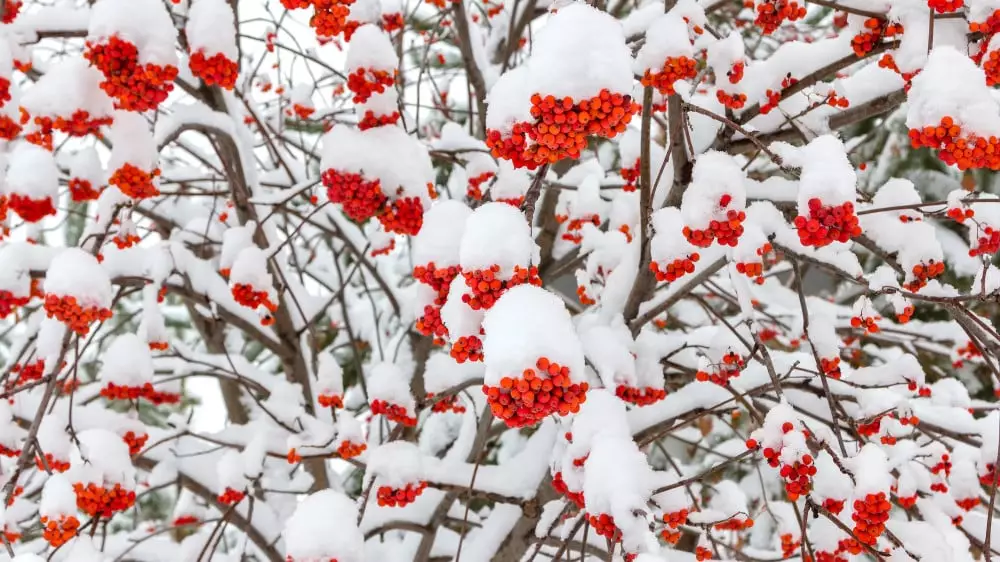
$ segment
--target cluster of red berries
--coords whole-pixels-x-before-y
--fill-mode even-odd
[[[666,397],[666,390],[661,388],[647,387],[643,388],[631,387],[623,384],[617,386],[615,394],[625,402],[633,404],[637,406],[646,406],[658,402]]]
[[[593,298],[587,293],[587,288],[583,286],[577,286],[577,296],[580,303],[585,306],[590,306],[596,304],[597,301]]]
[[[766,115],[772,110],[776,108],[783,98],[783,91],[797,83],[798,79],[792,76],[790,72],[782,79],[781,86],[781,90],[777,91],[769,89],[766,90],[765,95],[768,101],[760,107],[760,113]]]
[[[594,135],[612,138],[623,132],[632,118],[641,109],[630,96],[610,92],[605,89],[592,98],[577,102],[569,97],[559,99],[550,95],[534,94],[531,98],[531,112],[534,122],[515,123],[510,136],[504,137],[498,130],[488,130],[486,141],[494,157],[510,160],[515,167],[533,169],[544,163],[554,163],[565,158],[579,158],[581,151],[587,147],[587,137]]]
[[[140,399],[144,399],[156,405],[163,404],[171,404],[179,402],[180,397],[178,394],[156,390],[154,386],[148,382],[144,383],[140,386],[124,386],[109,382],[101,389],[100,394],[103,397],[110,400],[125,400],[134,401]]]
[[[384,207],[382,212],[378,216],[379,221],[387,232],[414,236],[419,233],[422,226],[424,208],[421,199],[414,197],[399,197]]]
[[[793,556],[797,550],[799,550],[801,545],[801,541],[794,540],[792,533],[783,533],[780,537],[783,558],[789,558]]]
[[[137,435],[135,432],[130,430],[123,437],[123,441],[129,446],[129,454],[133,456],[137,455],[142,449],[149,437],[147,434],[141,434]]]
[[[642,86],[655,87],[658,92],[664,95],[672,95],[676,93],[674,85],[676,81],[692,79],[697,76],[697,64],[695,60],[688,57],[682,56],[680,57],[667,57],[661,69],[652,73],[648,68],[641,79]]]
[[[880,331],[877,321],[882,318],[878,316],[855,316],[851,318],[850,323],[853,328],[859,329],[863,328],[866,333],[876,333]]]
[[[390,420],[405,426],[412,427],[416,426],[417,422],[416,417],[410,415],[406,408],[397,404],[392,404],[385,400],[381,399],[375,399],[370,403],[370,407],[372,415],[383,415]]]
[[[427,393],[426,398],[429,401],[434,401],[431,408],[432,412],[441,413],[449,412],[460,413],[464,413],[466,410],[465,406],[460,403],[458,399],[458,395],[454,394],[435,400],[435,393]]]
[[[904,87],[904,91],[908,92],[913,78],[919,73],[919,70],[912,72],[905,73],[900,70],[891,53],[884,53],[878,62],[879,67],[894,71],[902,77],[906,83]]]
[[[826,104],[832,107],[844,109],[848,108],[850,104],[849,100],[845,97],[838,97],[835,92],[828,94],[826,100]]]
[[[826,510],[835,515],[839,515],[845,506],[845,500],[840,500],[832,498],[827,498],[823,501],[822,505]]]
[[[54,318],[65,324],[81,337],[85,337],[89,332],[90,324],[94,322],[102,322],[111,318],[112,310],[95,306],[85,306],[78,302],[76,297],[68,295],[62,296],[46,294],[44,305],[48,318]]]
[[[505,291],[513,287],[525,284],[541,286],[542,282],[535,265],[524,268],[515,265],[512,277],[508,281],[498,278],[500,271],[499,265],[493,265],[489,269],[461,272],[471,292],[463,295],[461,300],[474,310],[489,310]]]
[[[502,378],[499,386],[483,385],[483,391],[495,416],[501,419],[510,427],[524,427],[534,425],[548,415],[557,413],[562,416],[579,411],[579,407],[586,399],[586,392],[589,387],[587,382],[575,383],[571,381],[569,369],[542,357],[537,360],[536,369],[526,368],[518,379],[508,376]]]
[[[237,62],[227,58],[223,53],[216,53],[210,57],[206,56],[204,50],[199,50],[192,54],[189,60],[189,66],[192,73],[203,81],[206,86],[217,85],[222,88],[229,90],[234,88],[238,76],[239,66]]]
[[[924,287],[929,280],[937,277],[944,273],[945,265],[943,261],[937,261],[932,259],[926,264],[921,263],[913,266],[912,271],[914,279],[909,282],[903,284],[904,288],[911,292],[915,292]],[[1000,249],[1000,231],[996,231],[996,239],[997,249]]]
[[[318,394],[317,401],[321,407],[334,409],[335,408],[344,408],[342,397],[338,395],[326,394]]]
[[[696,561],[699,562],[707,561],[712,559],[714,555],[711,549],[705,546],[697,545],[695,551]]]
[[[928,147],[938,150],[938,157],[948,165],[955,165],[961,170],[980,168],[1000,169],[1000,140],[996,136],[982,137],[973,133],[965,134],[950,116],[944,116],[937,127],[929,126],[919,129],[910,129],[909,134],[913,148]]]
[[[599,227],[601,223],[600,215],[591,215],[586,217],[575,218],[568,221],[565,232],[560,236],[564,240],[569,241],[575,244],[579,244],[582,240],[582,236],[581,232],[584,224],[590,224]],[[561,225],[569,218],[565,215],[556,215],[556,219]]]
[[[870,52],[880,43],[883,38],[890,38],[903,33],[903,26],[880,18],[868,18],[864,23],[865,30],[853,37],[851,43],[855,54],[859,57],[863,57]]]
[[[80,524],[79,520],[73,515],[63,516],[56,518],[49,518],[43,515],[40,519],[43,529],[43,537],[53,548],[57,548],[65,544],[77,536]]]
[[[969,249],[969,256],[974,257],[981,255],[991,255],[1000,251],[1000,230],[987,226],[982,226],[978,235],[978,239],[975,247]]]
[[[112,117],[95,118],[91,119],[89,112],[82,110],[76,110],[69,119],[59,116],[54,119],[47,116],[34,116],[32,130],[24,137],[27,142],[43,147],[50,151],[53,150],[53,131],[57,130],[72,136],[81,137],[93,133],[100,138],[100,126],[111,125],[113,121]],[[29,117],[26,112],[22,110],[22,121]]]
[[[197,523],[201,522],[199,518],[193,515],[182,515],[175,518],[171,524],[175,527],[179,527],[197,524]]]
[[[985,467],[985,472],[979,476],[979,480],[982,485],[987,486],[993,486],[997,481],[996,467],[995,467],[994,463],[987,463]]]
[[[30,302],[31,296],[22,297],[16,296],[8,290],[0,290],[0,319],[4,319],[17,309],[17,308],[25,306]]]
[[[1000,10],[996,10],[983,22],[969,22],[969,30],[973,33],[979,32],[988,37],[1000,31]]]
[[[964,6],[964,0],[927,0],[928,6],[940,14],[949,13],[959,10]]]
[[[399,111],[394,111],[391,113],[381,115],[377,115],[370,109],[365,111],[363,117],[359,120],[358,125],[359,130],[365,130],[377,127],[386,126],[394,124],[399,120],[400,116]]]
[[[747,99],[746,93],[741,93],[729,94],[720,89],[716,90],[717,100],[724,106],[736,110],[742,109],[745,106]]]
[[[852,202],[848,201],[840,205],[824,205],[821,199],[813,198],[808,201],[809,216],[798,215],[794,220],[800,241],[805,246],[823,247],[833,242],[847,243],[851,238],[861,235],[861,228]]]
[[[345,440],[340,443],[337,450],[337,454],[343,459],[350,459],[358,456],[365,451],[367,447],[365,443],[354,443],[348,440]]]
[[[105,80],[99,85],[108,95],[116,100],[116,107],[125,110],[143,112],[157,108],[168,96],[173,89],[173,80],[177,77],[178,69],[171,65],[162,66],[152,63],[140,64],[138,60],[138,48],[132,43],[113,36],[105,42],[97,44],[88,43],[84,55],[91,64],[103,73]]]
[[[278,309],[278,305],[270,300],[267,290],[257,290],[250,284],[237,283],[232,285],[231,292],[234,299],[237,303],[243,306],[254,310],[263,305],[269,312],[273,313]]]
[[[874,545],[885,529],[885,524],[888,519],[891,506],[884,492],[880,492],[876,494],[868,494],[862,499],[855,500],[853,517],[854,523],[853,532],[859,540],[868,545]]]
[[[134,505],[136,497],[135,491],[124,489],[121,485],[116,483],[110,488],[93,483],[83,484],[78,482],[73,484],[76,497],[76,503],[79,510],[93,517],[111,518],[114,513],[127,510]]]
[[[482,343],[481,339],[474,335],[472,336],[463,336],[456,339],[453,343],[449,355],[459,363],[463,363],[466,361],[478,362],[483,360]]]
[[[40,470],[46,470],[46,466],[48,467],[48,471],[60,473],[66,472],[71,466],[69,461],[55,458],[51,453],[45,453],[44,458],[37,456],[35,458],[36,467]]]
[[[824,374],[829,377],[835,379],[840,379],[842,374],[840,367],[841,360],[840,357],[835,357],[831,358],[820,358],[820,366]]]
[[[605,513],[597,515],[589,514],[588,521],[590,525],[598,535],[602,536],[611,541],[616,543],[621,541],[622,535],[621,530],[616,527],[613,517]]]
[[[314,8],[314,13],[310,19],[310,26],[313,27],[317,36],[332,38],[344,31],[350,11],[349,5],[353,4],[354,0],[311,0]]]
[[[140,242],[141,238],[136,234],[125,232],[119,232],[114,235],[111,240],[119,250],[129,248]]]
[[[397,71],[389,72],[390,71],[361,68],[359,68],[349,74],[347,78],[347,88],[355,94],[352,99],[353,103],[362,103],[366,101],[374,94],[380,94],[384,92],[395,85]]]
[[[956,505],[965,511],[970,511],[976,507],[980,504],[980,498],[972,496],[974,497],[963,498],[955,500]]]
[[[232,505],[240,503],[246,496],[246,492],[227,487],[226,487],[222,494],[219,494],[216,499],[220,504],[227,505]]]
[[[723,357],[721,363],[712,366],[713,370],[711,373],[699,370],[696,374],[696,379],[703,382],[710,381],[720,386],[726,386],[729,380],[739,376],[742,371],[745,367],[745,361],[740,355],[734,352],[728,352]]]
[[[804,18],[806,14],[806,8],[794,0],[766,0],[757,4],[757,15],[754,23],[762,28],[763,34],[770,34],[777,30],[784,21],[795,21]]]
[[[712,528],[719,530],[742,531],[754,527],[754,519],[742,516],[735,516],[720,522],[714,524]]]
[[[414,502],[427,486],[427,482],[422,481],[416,484],[408,484],[403,488],[393,488],[389,486],[380,486],[377,491],[377,502],[380,507],[403,507]]]
[[[35,223],[41,220],[48,216],[57,214],[51,197],[45,197],[40,199],[36,199],[16,193],[11,193],[7,199],[7,204],[10,210],[14,211],[17,215],[27,222]]]
[[[322,181],[327,190],[327,195],[331,202],[341,204],[343,212],[354,221],[364,222],[382,210],[387,200],[386,195],[382,192],[379,179],[367,180],[357,173],[344,173],[331,168],[322,173]]]
[[[635,192],[640,175],[640,158],[637,158],[632,166],[626,167],[624,166],[619,169],[619,175],[627,182],[622,188],[623,191],[630,192]]]
[[[662,282],[671,282],[687,274],[693,273],[695,269],[694,264],[700,259],[700,255],[695,252],[682,259],[678,258],[664,265],[653,260],[650,264],[650,269],[655,276],[657,281]]]
[[[470,177],[468,181],[467,195],[470,199],[478,201],[482,200],[483,196],[481,185],[491,179],[496,175],[492,172],[487,171],[474,177]]]
[[[149,173],[130,163],[125,163],[112,174],[108,181],[110,185],[115,185],[125,195],[134,199],[143,199],[153,197],[161,194],[153,182],[154,178],[160,176],[160,168],[155,168]]]
[[[577,508],[582,509],[585,504],[585,499],[582,491],[577,492],[571,491],[562,476],[562,472],[557,472],[553,475],[552,482],[552,486],[557,492],[565,497],[577,506]]]
[[[680,526],[686,523],[689,513],[689,509],[682,509],[678,511],[664,514],[664,523],[665,527],[661,532],[661,537],[667,542],[671,544],[676,544],[682,536],[682,532],[679,529]]]
[[[77,202],[82,202],[95,200],[99,198],[101,191],[95,188],[90,181],[80,178],[71,178],[68,182],[68,186],[72,201]]]
[[[423,315],[417,319],[415,327],[422,335],[434,336],[436,344],[442,344],[448,332],[441,318],[440,312],[449,295],[451,283],[461,270],[456,265],[445,268],[436,268],[434,263],[430,262],[425,266],[415,266],[413,273],[414,279],[431,287],[437,293],[434,302],[425,306]]]

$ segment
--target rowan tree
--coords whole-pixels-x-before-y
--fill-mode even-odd
[[[74,562],[430,562],[775,560],[925,562],[992,560],[1000,462],[1000,271],[994,263],[1000,248],[1000,0],[0,0],[0,429],[0,560]]]

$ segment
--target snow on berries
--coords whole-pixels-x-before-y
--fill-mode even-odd
[[[852,518],[854,522],[853,531],[860,541],[869,545],[875,545],[879,537],[883,534],[890,510],[889,495],[892,482],[886,455],[876,444],[865,444],[856,456],[845,460],[855,476],[855,497]]]
[[[728,108],[738,110],[743,108],[747,100],[747,95],[742,90],[741,83],[744,77],[746,62],[742,35],[736,32],[731,32],[728,36],[713,43],[707,48],[706,63],[713,71],[715,75],[716,95],[718,101]]]
[[[784,143],[775,143],[774,147],[787,165],[801,168],[800,187],[798,194],[798,216],[793,220],[802,245],[820,248],[835,242],[846,243],[852,238],[861,234],[858,218],[855,212],[857,176],[854,169],[847,157],[843,142],[831,135],[824,135],[816,138],[804,147],[794,148]]]
[[[442,352],[436,352],[428,359],[424,383],[427,394],[425,399],[432,403],[431,410],[438,413],[448,412],[461,413],[466,411],[466,400],[459,400],[460,394],[455,391],[466,383],[483,377],[483,363],[468,361],[460,363],[448,353]]]
[[[73,154],[70,158],[69,167],[70,177],[68,184],[71,200],[78,203],[97,200],[101,192],[107,184],[107,175],[94,148],[88,147]]]
[[[746,204],[745,173],[733,157],[719,152],[712,151],[701,154],[694,167],[691,185],[684,192],[681,205],[681,214],[684,221],[683,235],[692,245],[703,248],[709,247],[714,241],[723,246],[735,246],[743,232],[742,222],[746,217],[745,210]]]
[[[191,4],[185,29],[190,54],[189,67],[192,73],[203,81],[206,86],[216,85],[226,89],[232,89],[235,85],[239,69],[239,51],[236,44],[236,28],[234,20],[235,10],[224,0],[196,0]]]
[[[533,42],[532,54],[524,64],[503,74],[488,93],[489,108],[486,116],[487,142],[494,157],[510,160],[516,167],[532,169],[567,158],[578,159],[590,136],[613,138],[622,132],[640,107],[629,96],[632,89],[631,57],[620,22],[612,17],[583,3],[572,3],[553,14]]]
[[[104,357],[104,361],[98,377],[102,385],[101,395],[111,400],[126,400],[135,401],[141,398],[153,398],[156,393],[152,384],[154,370],[149,348],[136,334],[126,333],[116,337],[108,347]]]
[[[930,53],[924,70],[913,79],[908,98],[906,122],[913,147],[929,147],[938,151],[939,158],[948,165],[955,165],[961,170],[976,168],[1000,169],[1000,160],[992,149],[1000,135],[1000,115],[997,111],[997,103],[991,94],[982,70],[967,56],[948,46],[938,46]]]
[[[583,237],[581,232],[585,224],[600,226],[607,214],[608,203],[601,198],[600,179],[594,174],[584,179],[579,185],[575,191],[561,193],[559,205],[556,211],[556,220],[561,223],[561,232],[560,241],[564,241],[579,245]]]
[[[328,350],[318,354],[317,381],[314,386],[316,394],[316,400],[320,407],[329,408],[343,408],[343,396],[344,392],[343,377],[343,370],[334,356]]]
[[[522,214],[511,206],[504,203],[488,203],[479,207],[468,217],[459,248],[459,262],[464,280],[470,291],[461,298],[472,310],[489,310],[507,289],[524,283],[540,284],[537,271],[531,264],[537,262],[537,248],[530,232],[530,227]]]
[[[340,204],[348,217],[359,223],[376,216],[386,231],[400,234],[417,235],[423,224],[423,215],[430,202],[429,186],[433,187],[435,176],[427,150],[422,144],[399,127],[393,126],[377,127],[361,131],[345,126],[337,126],[324,137],[321,167],[323,184],[331,201]]]
[[[54,157],[46,150],[32,144],[19,143],[9,155],[9,163],[6,173],[5,190],[7,207],[25,221],[31,223],[40,221],[46,217],[56,214],[55,202],[58,197],[59,173]]]
[[[91,134],[100,137],[100,127],[112,124],[113,103],[111,99],[100,89],[101,73],[88,65],[87,61],[82,58],[67,58],[51,68],[30,88],[25,91],[21,101],[21,107],[29,119],[25,127],[25,140],[49,150],[53,150],[53,132],[58,131],[70,136],[81,137]]]
[[[777,469],[784,483],[786,495],[790,501],[796,501],[799,497],[810,493],[813,486],[813,480],[817,473],[814,458],[807,444],[808,433],[804,428],[791,407],[786,403],[781,403],[767,412],[763,426],[753,431],[746,443],[749,449],[761,448],[762,453],[769,466]]]
[[[674,95],[676,82],[695,78],[697,72],[694,49],[687,24],[677,10],[672,10],[660,16],[650,24],[645,36],[646,41],[637,54],[633,70],[640,76],[642,85],[655,88],[663,95]]]
[[[102,72],[105,78],[99,86],[114,100],[116,107],[123,110],[142,112],[157,108],[174,88],[173,81],[177,77],[178,63],[175,47],[177,36],[171,17],[162,3],[155,0],[100,0],[93,5],[89,24],[85,56],[90,64]]]
[[[665,207],[653,213],[652,220],[654,235],[651,241],[651,257],[650,268],[658,281],[672,282],[681,277],[695,271],[695,264],[700,260],[700,255],[696,249],[683,234],[684,219],[680,210],[674,207]]]
[[[448,299],[453,280],[460,276],[460,246],[468,219],[472,212],[466,204],[453,200],[435,203],[424,216],[424,224],[421,230],[413,240],[413,261],[415,265],[412,275],[416,281],[428,287],[433,295],[431,301],[425,304],[417,321],[416,329],[424,335],[432,336],[442,341],[449,333],[441,318],[441,309]]]
[[[257,228],[256,222],[249,220],[246,224],[229,228],[223,232],[221,249],[219,255],[218,272],[225,278],[229,278],[233,266],[241,252],[245,249],[254,245],[254,234]]]
[[[625,402],[638,406],[647,406],[665,398],[666,394],[662,370],[641,368],[645,365],[637,359],[641,352],[639,347],[623,323],[612,326],[599,325],[589,326],[580,326],[580,340],[584,347],[587,359],[594,367],[604,386]]]
[[[417,422],[416,413],[416,402],[411,392],[409,378],[399,366],[388,362],[383,362],[372,366],[367,376],[367,384],[369,404],[373,415],[383,415],[390,421],[407,426],[416,426]]]
[[[125,195],[134,199],[144,199],[160,195],[159,182],[160,170],[158,166],[158,148],[154,139],[150,125],[141,114],[120,111],[115,114],[109,137],[113,145],[108,165],[109,170],[113,170],[108,181],[109,185],[114,185]]]
[[[497,165],[496,178],[489,191],[493,201],[506,204],[519,209],[522,205],[526,194],[531,184],[531,177],[525,170],[515,168],[513,164],[506,160],[500,160]]]
[[[102,322],[110,318],[112,314],[110,309],[113,296],[111,283],[108,275],[93,256],[77,248],[67,248],[59,253],[49,266],[43,288],[45,295],[44,307],[48,317],[57,319],[80,336],[88,335],[92,322]]]
[[[273,280],[268,267],[268,254],[256,246],[250,246],[241,250],[234,262],[229,276],[230,288],[234,300],[241,305],[252,310],[258,310],[263,307],[262,323],[268,326],[273,320],[272,314],[277,311],[279,303],[278,293],[273,284]]]
[[[377,447],[370,453],[364,479],[366,484],[374,482],[375,499],[380,507],[403,507],[414,502],[427,486],[424,476],[424,467],[425,461],[420,450],[415,444],[403,441],[394,441]]]
[[[618,144],[620,158],[619,167],[619,174],[626,183],[622,188],[625,192],[633,192],[637,190],[640,177],[641,143],[641,132],[634,127],[630,127],[623,134]],[[650,156],[652,181],[656,181],[656,175],[660,164],[666,161],[666,150],[656,142],[650,142]]]
[[[39,510],[40,521],[42,525],[42,536],[53,548],[57,548],[67,543],[76,537],[80,524],[77,516],[76,494],[72,483],[65,475],[56,473],[50,476],[44,484]]]
[[[77,442],[71,453],[71,469],[65,474],[72,484],[76,497],[76,505],[79,510],[91,517],[110,518],[116,513],[130,509],[135,501],[135,469],[131,463],[128,447],[119,436],[105,429],[90,429],[77,433]]]
[[[365,103],[373,94],[380,94],[395,87],[398,61],[396,54],[388,35],[373,25],[362,25],[355,32],[351,41],[345,65],[345,72],[347,76],[347,86],[354,94],[353,103]]]
[[[484,363],[486,367],[483,390],[495,415],[512,428],[534,425],[550,414],[566,415],[576,412],[585,400],[589,385],[585,380],[583,349],[564,304],[557,296],[541,288],[530,285],[521,285],[508,290],[487,312],[483,321],[485,336],[483,340]]]
[[[285,552],[288,562],[308,562],[324,560],[334,560],[338,562],[361,562],[364,558],[364,536],[357,526],[358,510],[355,502],[340,492],[327,488],[311,494],[296,505],[294,513],[286,520],[282,536],[284,540]]]

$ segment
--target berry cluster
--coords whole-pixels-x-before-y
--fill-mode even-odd
[[[138,435],[133,431],[129,430],[123,437],[123,441],[129,446],[129,454],[132,456],[139,454],[149,437],[147,434],[142,434]]]
[[[43,527],[43,537],[53,548],[57,548],[75,538],[78,532],[80,524],[78,519],[72,515],[64,515],[57,518],[49,518],[45,516],[40,517],[40,521]]]
[[[80,178],[71,178],[68,182],[68,186],[72,201],[77,202],[82,202],[96,200],[100,195],[101,191],[95,188],[90,181]]]
[[[616,543],[621,541],[622,535],[621,530],[616,527],[613,517],[605,513],[597,515],[589,515],[588,520],[591,526],[598,535],[602,536],[611,541]]]
[[[414,427],[417,423],[416,417],[410,415],[406,408],[397,404],[392,404],[385,400],[381,399],[376,399],[371,402],[370,407],[372,415],[383,415],[390,420],[405,426]]]
[[[337,454],[343,459],[350,459],[358,456],[365,451],[367,447],[365,443],[354,443],[348,440],[345,440],[338,445]]]
[[[452,412],[457,413],[464,413],[466,410],[465,406],[460,403],[456,394],[448,395],[436,400],[435,399],[435,393],[427,393],[426,398],[427,402],[432,402],[431,411],[438,413]]]
[[[864,23],[865,30],[853,37],[851,43],[855,54],[859,57],[863,57],[870,52],[880,43],[883,38],[890,38],[903,33],[903,26],[880,18],[868,18]]]
[[[980,504],[980,499],[977,497],[970,497],[966,498],[956,498],[955,503],[959,507],[965,511],[970,511],[976,507]]]
[[[753,519],[741,514],[714,524],[712,528],[719,530],[742,531],[753,527],[754,523]]]
[[[745,367],[745,361],[740,355],[734,352],[729,352],[724,355],[721,363],[712,366],[712,373],[699,370],[696,374],[696,379],[703,382],[710,381],[720,386],[726,386],[729,380],[739,376],[742,371]]]
[[[16,296],[8,290],[0,290],[0,319],[4,319],[17,309],[17,308],[25,306],[29,303],[31,298],[30,296],[22,297]]]
[[[139,236],[133,233],[119,231],[110,239],[119,250],[129,248],[140,242],[141,240]]]
[[[499,278],[500,270],[500,265],[493,265],[488,269],[461,272],[471,293],[462,294],[462,301],[474,310],[489,310],[505,291],[518,285],[527,284],[541,286],[541,281],[536,266],[525,268],[514,266],[514,272],[509,280],[503,280]]]
[[[70,462],[67,460],[61,460],[56,458],[50,453],[45,453],[44,458],[37,456],[35,458],[36,467],[40,470],[46,470],[46,466],[48,466],[48,470],[52,472],[63,473],[70,469]]]
[[[531,114],[535,121],[514,124],[511,134],[505,137],[498,130],[488,130],[486,141],[494,157],[510,160],[515,167],[533,169],[544,163],[554,163],[565,158],[579,158],[581,151],[587,146],[587,137],[593,135],[612,138],[623,132],[640,107],[627,95],[612,93],[605,89],[596,96],[578,102],[569,97],[558,99],[550,95],[534,94],[531,98]]]
[[[964,6],[964,0],[927,0],[928,6],[940,14],[949,13],[959,10]]]
[[[419,496],[427,486],[427,482],[422,481],[416,484],[408,484],[403,488],[393,488],[389,486],[380,486],[377,491],[377,502],[380,507],[402,507],[414,502],[417,496]]]
[[[694,79],[697,75],[697,64],[695,60],[688,57],[682,56],[680,57],[668,57],[660,70],[653,72],[647,69],[641,79],[642,85],[656,88],[658,92],[664,95],[672,95],[676,93],[674,83],[679,80]]]
[[[866,333],[877,333],[880,329],[876,322],[882,318],[878,316],[855,316],[851,318],[850,323],[853,328],[859,329],[863,328]]]
[[[625,402],[633,404],[637,406],[647,406],[665,398],[666,394],[666,390],[661,388],[648,387],[642,388],[632,387],[624,385],[618,385],[616,389],[616,395]]]
[[[696,561],[701,562],[712,559],[714,555],[711,549],[704,546],[698,545],[695,550]]]
[[[640,175],[640,158],[637,158],[633,164],[630,167],[622,166],[619,171],[620,176],[627,182],[622,188],[623,191],[630,192],[635,192]]]
[[[584,507],[585,503],[584,495],[582,491],[575,492],[570,490],[564,479],[563,480],[562,472],[557,472],[553,475],[552,482],[552,486],[557,492],[565,497],[581,509]]]
[[[769,89],[766,90],[765,95],[768,101],[760,107],[760,113],[766,115],[772,110],[776,108],[783,98],[783,91],[797,83],[798,79],[792,76],[791,73],[787,73],[781,83],[781,90],[777,91]]]
[[[840,205],[824,205],[821,199],[813,198],[808,201],[809,213],[808,217],[801,215],[797,216],[794,221],[801,243],[805,246],[823,247],[833,242],[847,243],[851,238],[861,234],[858,218],[854,210],[854,203],[847,201]]]
[[[366,110],[363,116],[359,121],[358,126],[359,130],[365,130],[373,128],[395,124],[399,120],[400,116],[399,111],[393,111],[392,113],[380,115],[376,115],[372,110]]]
[[[911,292],[915,292],[924,287],[929,280],[937,277],[944,273],[945,265],[943,261],[940,262],[932,259],[926,264],[921,263],[913,266],[912,271],[914,279],[903,284],[904,288]],[[996,234],[996,239],[997,249],[1000,249],[1000,230]]]
[[[314,29],[317,36],[332,38],[344,31],[350,11],[349,5],[353,4],[354,0],[312,0],[314,11],[309,23]]]
[[[378,215],[378,220],[387,232],[414,236],[419,233],[423,222],[424,207],[421,199],[414,197],[402,197],[394,200],[389,204],[385,206],[382,213]]]
[[[457,266],[437,269],[432,261],[425,266],[416,266],[413,271],[414,279],[431,287],[437,294],[433,303],[425,306],[423,315],[417,319],[415,327],[421,334],[434,337],[436,344],[443,345],[444,338],[449,334],[440,316],[441,307],[446,303],[449,294],[451,282],[459,274],[460,270]]]
[[[203,81],[206,86],[217,85],[222,88],[229,90],[234,88],[238,74],[239,66],[237,62],[229,59],[222,53],[217,53],[208,58],[205,54],[203,49],[192,54],[189,60],[189,66],[192,73]]]
[[[318,394],[317,401],[321,407],[334,409],[335,408],[344,408],[342,397],[338,395],[324,394]]]
[[[845,500],[839,500],[832,498],[825,498],[822,505],[826,510],[835,515],[839,515],[845,506]]]
[[[343,173],[333,169],[328,169],[322,173],[322,181],[327,190],[327,195],[331,202],[341,204],[343,212],[350,218],[358,222],[364,222],[382,210],[387,200],[386,196],[382,191],[379,179],[370,181],[363,178],[359,173]]]
[[[682,509],[678,511],[664,514],[664,523],[665,527],[661,532],[661,537],[667,542],[671,544],[676,544],[682,536],[682,532],[678,528],[687,522],[689,511],[688,509]]]
[[[468,181],[467,195],[470,199],[478,201],[482,200],[483,196],[481,185],[495,176],[494,172],[487,171],[474,177],[470,177]]]
[[[650,264],[650,269],[654,274],[658,282],[671,282],[681,277],[686,274],[693,273],[695,269],[694,263],[700,260],[699,254],[695,252],[682,259],[678,258],[664,265],[652,260]]]
[[[716,95],[719,102],[726,107],[737,110],[741,109],[745,106],[747,99],[746,93],[741,93],[729,94],[720,89],[716,91]]]
[[[599,227],[601,223],[600,215],[591,215],[579,218],[575,218],[569,221],[566,227],[566,231],[561,235],[561,239],[577,244],[583,241],[581,231],[584,224],[592,224]],[[556,215],[556,219],[560,223],[564,222],[569,218],[564,215]]]
[[[16,193],[12,193],[8,195],[7,204],[9,209],[13,211],[21,218],[27,222],[35,223],[41,220],[48,216],[57,214],[51,197],[45,197],[40,199],[36,199]]]
[[[577,287],[577,296],[580,303],[585,306],[590,306],[596,304],[597,301],[593,298],[587,293],[587,288],[581,285]]]
[[[116,108],[132,111],[143,112],[157,108],[168,96],[173,89],[173,80],[177,77],[178,69],[171,65],[162,66],[151,63],[139,64],[138,47],[113,35],[106,43],[88,44],[84,55],[91,64],[103,73],[105,80],[99,85],[108,95],[116,100]]]
[[[859,540],[868,545],[874,545],[885,529],[885,524],[888,519],[891,506],[884,491],[876,494],[868,494],[862,499],[855,500],[853,517],[854,523],[853,532]]]
[[[796,541],[791,533],[785,533],[780,536],[781,546],[783,558],[789,558],[793,556],[797,550],[799,550],[801,545],[801,541]]]
[[[245,492],[226,487],[222,494],[219,494],[216,499],[220,503],[224,505],[232,505],[240,503],[246,496]]]
[[[585,394],[589,387],[588,382],[577,383],[571,382],[569,369],[542,357],[536,363],[536,369],[526,368],[518,379],[508,376],[502,378],[499,386],[483,385],[483,391],[494,414],[510,427],[524,427],[534,425],[546,416],[557,413],[562,416],[577,412],[580,406],[586,399]]]
[[[53,151],[53,131],[57,130],[71,136],[82,137],[91,133],[100,138],[100,127],[113,124],[112,117],[91,118],[89,112],[82,110],[77,110],[67,119],[59,115],[54,119],[48,116],[34,116],[31,132],[25,135],[25,141],[43,147],[50,151]],[[22,122],[28,114],[22,110]]]
[[[1000,31],[1000,10],[996,10],[983,22],[969,22],[969,30],[973,33],[979,32],[988,37]]]
[[[353,103],[362,103],[366,101],[374,94],[381,94],[395,85],[397,71],[390,72],[383,70],[359,68],[348,75],[347,80],[347,88],[355,94],[352,99]]]
[[[111,310],[92,305],[88,306],[78,302],[77,298],[70,295],[62,296],[47,294],[45,298],[44,307],[49,318],[54,318],[62,322],[81,337],[85,337],[89,332],[90,323],[104,321],[111,318],[112,314]]]
[[[1000,251],[1000,230],[996,230],[989,226],[982,226],[979,231],[975,247],[969,249],[969,256],[974,257],[981,255],[991,255]]]
[[[170,404],[179,402],[180,397],[178,394],[160,391],[156,389],[151,383],[147,382],[139,386],[127,386],[119,385],[109,382],[100,391],[100,395],[105,398],[111,400],[124,400],[135,401],[141,398],[147,400],[155,405],[164,404]]]
[[[237,303],[245,307],[255,310],[260,306],[264,306],[270,313],[274,313],[278,309],[278,305],[270,300],[267,290],[256,290],[252,285],[248,284],[235,283],[231,287],[231,292],[234,299]]]
[[[982,137],[973,133],[963,134],[962,128],[949,116],[944,116],[937,127],[929,126],[919,129],[910,129],[909,134],[913,148],[928,147],[938,150],[938,157],[948,165],[955,165],[961,170],[980,168],[1000,169],[1000,151],[997,146],[1000,142],[996,136]]]
[[[85,484],[79,482],[72,484],[76,495],[77,508],[91,517],[99,517],[110,518],[114,513],[127,510],[135,504],[136,495],[134,491],[124,489],[118,482],[110,488],[93,483]]]
[[[806,14],[806,8],[794,0],[766,0],[757,4],[757,15],[754,23],[762,28],[763,34],[770,34],[777,30],[784,21],[795,21],[803,18]]]
[[[451,357],[455,359],[458,363],[463,363],[466,361],[478,362],[483,360],[482,345],[481,339],[476,336],[463,336],[456,339],[453,343],[450,352]]]
[[[820,358],[820,366],[824,374],[829,377],[835,379],[840,379],[842,374],[841,372],[840,365],[841,359],[838,357],[834,357],[830,358]]]
[[[160,169],[156,168],[149,172],[147,172],[130,163],[125,163],[112,174],[108,181],[110,185],[115,185],[124,194],[134,199],[143,199],[153,197],[161,194],[154,183],[154,178],[160,176]]]

